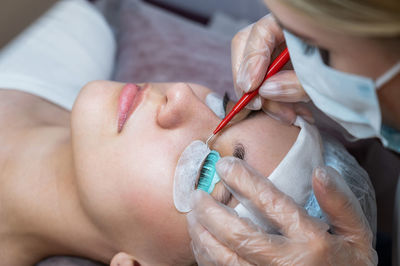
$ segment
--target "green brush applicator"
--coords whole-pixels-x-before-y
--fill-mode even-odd
[[[215,166],[219,159],[221,158],[219,153],[215,150],[211,150],[209,154],[207,156],[205,160],[201,170],[200,175],[198,182],[197,189],[203,190],[209,194],[211,194],[214,189],[215,185],[221,180],[216,170]]]

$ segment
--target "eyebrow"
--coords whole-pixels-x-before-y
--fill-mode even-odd
[[[275,19],[280,28],[287,31],[292,34],[300,38],[306,42],[311,43],[315,43],[316,41],[314,39],[304,35],[300,34],[297,32],[284,26],[282,22],[275,16],[274,17]]]

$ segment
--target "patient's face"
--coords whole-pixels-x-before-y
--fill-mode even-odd
[[[140,86],[144,91],[142,100],[123,126],[122,130],[118,133],[118,105],[121,90],[125,84],[99,81],[86,85],[78,98],[72,111],[72,130],[73,148],[77,178],[78,190],[83,206],[93,222],[101,231],[104,236],[114,241],[111,245],[134,256],[143,264],[161,264],[178,265],[178,259],[193,260],[190,248],[185,216],[176,211],[174,207],[172,194],[174,171],[181,152],[194,140],[206,140],[220,120],[205,103],[205,96],[212,91],[204,87],[180,83],[174,84],[144,84]],[[238,145],[244,147],[245,151],[244,159],[266,176],[274,169],[287,153],[297,137],[298,129],[281,124],[260,113],[250,118],[246,119],[227,128],[215,141],[212,146],[223,156],[233,155],[242,156],[237,150]],[[229,195],[221,183],[212,195],[218,200],[225,201]]]

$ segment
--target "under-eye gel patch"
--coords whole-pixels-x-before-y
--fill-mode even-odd
[[[190,202],[191,194],[196,188],[196,183],[200,173],[203,163],[207,156],[210,152],[210,150],[205,143],[199,140],[195,140],[187,146],[181,155],[178,161],[175,171],[173,189],[173,199],[175,207],[179,212],[185,213],[191,211]]]

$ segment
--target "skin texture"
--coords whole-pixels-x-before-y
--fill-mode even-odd
[[[185,216],[175,210],[172,199],[172,186],[175,167],[181,153],[190,142],[196,139],[205,140],[220,120],[204,103],[204,98],[211,91],[203,86],[182,83],[172,84],[140,84],[147,88],[143,100],[128,119],[122,130],[118,134],[118,104],[119,94],[124,84],[104,81],[88,83],[82,90],[70,113],[39,98],[19,92],[0,91],[0,95],[8,98],[7,103],[0,101],[0,123],[4,129],[0,134],[0,166],[3,170],[0,177],[0,251],[0,259],[8,265],[30,265],[44,257],[57,254],[82,256],[108,263],[119,252],[125,252],[130,259],[137,261],[142,265],[187,265],[193,262]],[[246,149],[245,160],[265,175],[269,174],[285,156],[297,137],[298,128],[282,124],[260,113],[252,117],[232,125],[215,140],[212,147],[220,152],[222,156],[232,155],[234,145],[240,142]],[[218,200],[227,192],[219,183],[213,196]]]

